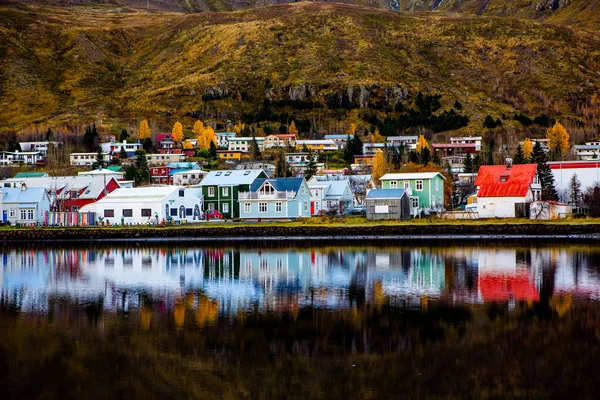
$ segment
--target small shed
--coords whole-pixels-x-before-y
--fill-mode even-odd
[[[403,189],[371,189],[365,198],[366,204],[366,216],[367,220],[385,220],[410,219],[410,198],[407,190]]]

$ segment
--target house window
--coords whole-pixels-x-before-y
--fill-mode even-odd
[[[260,202],[262,203],[259,203],[259,213],[266,213],[267,211],[268,203],[264,202]]]
[[[418,208],[419,206],[419,199],[416,197],[412,197],[411,200],[411,207],[414,208]]]
[[[193,214],[193,209],[191,208],[186,208],[186,216],[192,216]]]
[[[179,197],[184,197],[184,189],[180,189],[179,192]],[[185,179],[185,176],[184,177]]]
[[[304,204],[304,211],[308,211],[308,202],[305,201]]]
[[[16,209],[10,209],[9,212],[9,216],[12,218],[16,217]]]
[[[271,195],[275,192],[273,187],[268,183],[267,183],[262,187],[261,192],[261,194],[264,195]]]
[[[210,197],[214,197],[215,189],[214,187],[209,187],[208,190],[208,196]]]
[[[178,209],[176,208],[171,208],[170,211],[170,216],[173,217],[177,217],[178,215]]]
[[[141,209],[141,216],[144,217],[150,217],[151,215],[151,209]]]
[[[227,203],[223,203],[222,206],[222,212],[225,213],[229,213],[229,204]]]
[[[114,217],[114,209],[105,209],[104,212],[104,216],[105,218]]]
[[[416,183],[416,190],[418,191],[422,191],[423,189],[423,181],[421,180],[417,180]]]
[[[393,189],[397,189],[397,181],[390,181],[390,188]]]
[[[282,202],[276,202],[275,205],[275,212],[279,212],[278,213],[282,212]]]
[[[229,194],[229,188],[227,187],[223,187],[222,190],[222,195],[224,196],[228,196]]]
[[[439,180],[437,179],[433,180],[435,181],[435,191],[438,191],[439,189]]]
[[[209,205],[208,203],[208,208],[209,212],[210,212],[214,211],[215,207],[215,204],[211,203]]]
[[[223,172],[218,172],[214,175],[216,176],[220,176],[222,173]]]
[[[250,213],[251,211],[251,203],[244,203],[244,213]]]
[[[132,209],[123,209],[122,213],[123,217],[132,217],[133,215]]]

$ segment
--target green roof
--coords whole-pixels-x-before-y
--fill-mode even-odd
[[[13,177],[16,178],[38,178],[47,176],[47,173],[45,172],[19,172]]]
[[[112,171],[119,172],[124,169],[123,168],[123,167],[119,165],[110,165],[112,166],[107,166],[105,169]]]

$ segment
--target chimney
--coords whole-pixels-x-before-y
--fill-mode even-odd
[[[22,191],[28,190],[27,189],[27,185],[23,182],[22,184],[21,182],[21,187],[20,187]]]
[[[505,161],[507,170],[508,168],[509,170],[512,166],[513,161],[512,158],[506,158]]]

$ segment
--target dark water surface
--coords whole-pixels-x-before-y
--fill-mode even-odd
[[[307,398],[440,399],[455,398],[492,399],[598,398],[600,391],[600,248],[593,244],[527,242],[489,245],[429,243],[404,247],[384,244],[357,246],[271,245],[214,247],[134,245],[105,247],[2,247],[0,254],[0,398],[182,398],[237,399]]]

